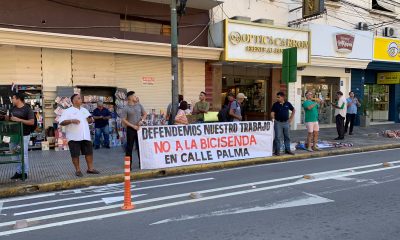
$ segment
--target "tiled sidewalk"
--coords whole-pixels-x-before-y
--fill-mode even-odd
[[[69,151],[54,151],[33,151],[29,152],[30,160],[30,167],[29,178],[25,184],[33,184],[54,182],[78,179],[74,174],[74,169],[70,159]],[[394,130],[399,129],[400,124],[389,124],[372,126],[366,128],[355,128],[353,136],[346,136],[346,139],[341,142],[353,143],[355,147],[361,147],[379,145],[394,143],[400,143],[400,140],[386,138],[378,134],[387,129]],[[105,176],[119,174],[123,174],[123,165],[124,153],[122,147],[116,148],[95,150],[94,156],[95,168],[101,172],[100,176]],[[18,181],[10,180],[15,171],[15,164],[0,165],[0,188],[5,187],[11,187],[20,185],[24,183],[18,179]],[[331,128],[321,129],[320,138],[323,140],[332,140],[337,136],[336,129]],[[306,137],[306,130],[299,130],[295,131],[291,131],[292,142],[304,141]],[[81,167],[84,173],[84,178],[91,177],[95,177],[98,175],[86,175],[86,163],[83,157],[81,157]],[[137,158],[134,161],[134,169],[138,171],[138,163]],[[305,151],[295,151],[300,153]]]

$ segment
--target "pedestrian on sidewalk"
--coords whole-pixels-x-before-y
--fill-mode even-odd
[[[338,137],[334,139],[336,140],[344,140],[345,128],[344,124],[345,126],[346,110],[347,110],[346,103],[347,103],[346,99],[341,91],[338,91],[336,95],[337,95],[337,103],[335,104],[332,103],[332,105],[335,109],[336,129],[337,127]]]
[[[97,107],[93,112],[93,117],[95,121],[95,142],[94,140],[95,149],[99,149],[100,147],[100,141],[102,134],[103,136],[103,146],[108,149],[110,148],[109,133],[109,119],[111,119],[111,112],[105,107],[102,101],[98,101],[97,106]]]
[[[355,96],[354,92],[352,91],[350,92],[349,93],[349,98],[347,98],[347,109],[346,118],[345,129],[345,133],[347,133],[348,129],[349,129],[349,135],[353,135],[353,131],[355,119],[357,114],[357,108],[361,106],[360,102],[358,100]],[[348,127],[350,123],[350,130]]]
[[[281,92],[277,92],[277,102],[274,103],[271,110],[271,118],[274,123],[274,130],[275,134],[273,148],[275,156],[279,156],[280,154],[282,135],[283,134],[284,139],[285,151],[287,154],[294,155],[290,148],[290,135],[289,131],[290,127],[290,123],[292,122],[295,115],[295,109],[291,103],[286,100],[285,93]],[[290,117],[289,115],[289,111],[291,111]]]
[[[188,108],[188,103],[186,101],[182,101],[180,104],[177,114],[175,118],[175,125],[187,125],[189,124],[188,119],[186,115],[186,111]]]
[[[208,113],[210,105],[206,100],[206,93],[203,91],[201,91],[199,97],[199,102],[195,103],[192,114],[195,115],[198,123],[204,123],[204,114]]]
[[[89,124],[93,123],[94,119],[86,108],[82,107],[82,99],[79,94],[75,94],[71,96],[71,101],[73,106],[65,110],[62,114],[59,120],[60,125],[66,127],[66,136],[68,143],[73,164],[75,168],[75,176],[82,177],[83,175],[80,168],[79,158],[81,154],[85,156],[85,158],[87,165],[87,174],[100,174],[93,166],[93,146],[90,135]]]
[[[245,99],[247,99],[247,97],[242,93],[238,93],[236,97],[236,100],[233,100],[230,104],[230,106],[229,115],[233,118],[233,122],[240,121],[244,120],[243,119],[241,108],[241,106]]]
[[[323,102],[319,99],[315,101],[312,100],[313,96],[313,94],[311,91],[307,91],[305,95],[306,99],[307,100],[303,103],[303,107],[305,111],[305,122],[308,134],[307,139],[307,151],[311,152],[320,150],[317,145],[318,144],[319,126],[319,122],[318,122],[320,103]],[[313,147],[310,146],[313,145]]]
[[[168,125],[172,125],[173,123],[171,116],[172,116],[172,103],[169,103],[169,105],[167,107],[166,119],[168,123]],[[177,109],[179,109],[179,106],[180,104],[183,100],[184,99],[183,95],[178,95],[178,104]]]
[[[139,161],[139,169],[140,167],[140,153],[138,135],[138,131],[143,124],[147,117],[147,114],[144,108],[138,101],[138,97],[136,96],[134,91],[128,91],[127,96],[128,103],[125,107],[122,112],[121,117],[123,123],[126,127],[127,131],[127,142],[125,156],[130,157],[130,168],[132,171],[132,153],[134,143],[136,149]]]
[[[12,101],[13,107],[10,112],[10,116],[4,116],[5,121],[21,122],[23,125],[23,143],[24,165],[24,176],[26,180],[28,178],[29,164],[29,156],[28,152],[29,146],[30,136],[32,128],[35,125],[34,114],[30,106],[25,103],[25,95],[21,93],[13,93],[12,97]],[[18,164],[15,174],[10,178],[14,180],[18,179],[22,179],[22,164]],[[16,143],[10,143],[10,149],[14,149],[16,147]],[[20,161],[19,156],[14,156],[11,160]]]

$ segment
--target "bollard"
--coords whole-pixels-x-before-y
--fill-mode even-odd
[[[130,157],[125,157],[124,177],[124,204],[121,208],[124,210],[131,210],[135,207],[131,200],[131,191],[130,172]]]

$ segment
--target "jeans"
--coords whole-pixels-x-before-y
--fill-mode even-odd
[[[356,118],[356,114],[346,114],[345,132],[347,132],[349,124],[350,122],[350,126],[349,133],[352,133],[353,131],[354,123]]]
[[[290,126],[289,122],[284,122],[274,121],[274,129],[275,135],[274,140],[273,149],[275,153],[279,153],[281,148],[282,135],[283,133],[285,149],[286,151],[290,151],[290,136],[289,132]]]
[[[338,134],[338,137],[342,139],[344,139],[345,128],[344,123],[345,117],[344,117],[339,114],[337,115],[336,116],[336,126]]]
[[[131,165],[131,170],[132,168],[132,157],[133,145],[135,144],[139,160],[139,169],[140,167],[140,152],[139,148],[138,135],[137,130],[134,129],[130,127],[127,127],[127,142],[125,156],[129,156],[130,157]]]
[[[23,137],[23,146],[24,153],[23,151],[24,157],[24,173],[28,173],[29,169],[29,160],[28,153],[29,147],[30,135],[28,135]],[[18,164],[16,171],[17,173],[21,174],[22,172],[22,164]],[[21,157],[17,156],[13,156],[12,159],[14,161],[19,161]],[[10,150],[15,148],[17,144],[13,143],[10,143]]]
[[[103,146],[108,147],[109,145],[109,127],[108,125],[102,128],[95,128],[95,139],[94,143],[95,147],[100,147],[100,143],[101,135],[103,134],[104,141],[103,142]]]

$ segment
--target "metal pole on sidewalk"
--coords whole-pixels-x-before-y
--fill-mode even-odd
[[[173,124],[177,113],[178,107],[178,81],[179,83],[178,74],[178,40],[177,17],[177,0],[171,0],[171,6],[170,4],[171,12],[171,73],[172,85],[171,83],[172,91],[172,104],[171,115],[170,117],[172,121]]]

